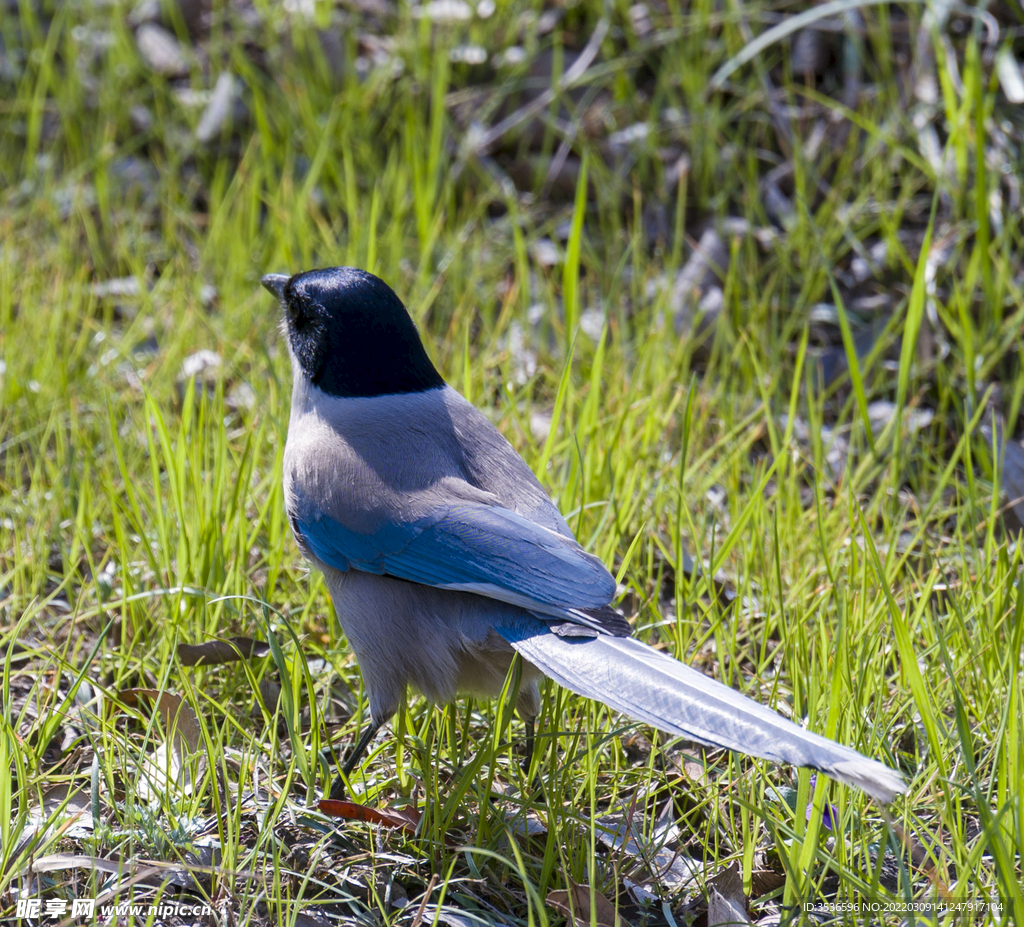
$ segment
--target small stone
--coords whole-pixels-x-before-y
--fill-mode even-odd
[[[149,67],[155,72],[163,76],[172,78],[186,75],[188,71],[188,63],[185,54],[175,36],[162,27],[153,23],[146,22],[139,26],[136,36],[136,42],[141,55]]]
[[[1009,102],[1013,104],[1019,104],[1024,103],[1024,68],[1014,57],[1009,45],[1003,47],[996,57],[996,71],[1003,91]]]
[[[137,132],[144,133],[149,132],[153,125],[153,118],[149,109],[143,105],[139,104],[130,107],[129,116],[133,127]]]
[[[173,91],[173,95],[178,104],[187,109],[198,109],[208,105],[212,96],[212,91],[199,89],[195,89],[191,87],[176,87]]]
[[[559,263],[560,258],[558,249],[552,240],[548,238],[542,238],[537,240],[532,244],[531,249],[534,260],[542,266],[554,266]]]
[[[207,144],[216,138],[230,119],[237,92],[235,79],[230,73],[225,71],[220,74],[198,124],[195,131],[196,140],[201,144]]]
[[[254,407],[256,403],[256,395],[250,384],[243,382],[239,382],[230,391],[226,399],[226,405],[231,409],[235,410],[244,409],[248,410]]]
[[[589,308],[580,315],[579,324],[580,330],[590,338],[593,342],[598,342],[603,334],[606,320],[604,310],[597,308]]]
[[[429,0],[431,1],[413,9],[413,15],[417,18],[425,18],[435,22],[457,22],[469,20],[473,14],[472,8],[462,0]]]
[[[90,288],[92,294],[99,299],[135,297],[141,293],[141,285],[137,277],[124,277],[94,282]]]
[[[146,23],[158,23],[161,17],[161,5],[160,0],[141,0],[128,15],[128,19],[129,25],[136,27]]]
[[[646,4],[642,3],[637,3],[630,7],[629,12],[629,17],[635,34],[640,38],[644,38],[653,31],[653,26],[650,19],[650,12]]]
[[[531,413],[529,420],[529,428],[531,433],[535,440],[539,442],[547,439],[549,433],[553,422],[553,417],[550,412],[542,411],[535,411]]]
[[[485,63],[487,59],[487,52],[483,47],[476,45],[461,45],[452,49],[449,54],[449,59],[454,63],[463,63],[471,65],[479,65]]]
[[[613,133],[608,138],[608,145],[614,149],[624,149],[646,140],[650,133],[650,127],[647,123],[639,122]]]
[[[526,58],[526,52],[523,47],[516,45],[507,48],[493,57],[493,63],[496,68],[505,67],[513,67],[522,63]]]
[[[208,379],[220,366],[222,362],[220,355],[210,349],[201,349],[186,357],[183,362],[180,373],[180,379],[187,380],[194,376]]]
[[[546,35],[554,31],[561,17],[561,12],[554,10],[547,10],[537,19],[537,34],[540,36]]]
[[[159,182],[159,173],[149,160],[129,155],[112,161],[107,168],[108,179],[113,182],[114,188],[124,200],[135,199],[150,202],[154,200]]]

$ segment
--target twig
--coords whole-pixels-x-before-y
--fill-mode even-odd
[[[427,904],[437,882],[437,875],[436,873],[431,876],[427,887],[424,892],[422,900],[414,916],[411,927],[420,927]]]

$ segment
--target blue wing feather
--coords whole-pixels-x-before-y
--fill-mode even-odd
[[[597,607],[607,604],[615,594],[615,581],[598,559],[586,553],[575,541],[547,530],[501,506],[452,505],[437,513],[407,524],[389,523],[370,534],[356,533],[330,517],[293,520],[309,550],[322,562],[341,571],[355,570],[387,575],[427,585],[475,592],[529,607],[533,603],[561,610]]]

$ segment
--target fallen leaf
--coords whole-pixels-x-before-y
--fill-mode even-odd
[[[1008,503],[1004,513],[1004,520],[1012,531],[1024,525],[1024,449],[1017,441],[1009,440],[1001,449],[1003,454],[1001,476],[1002,489],[1008,498]]]
[[[201,144],[207,144],[217,138],[230,119],[238,90],[235,79],[230,72],[225,71],[219,75],[206,107],[195,130],[195,138]]]
[[[996,57],[996,71],[1004,93],[1010,103],[1017,105],[1024,103],[1024,69],[1014,57],[1010,46],[1005,44]]]
[[[200,666],[217,665],[267,655],[270,651],[269,644],[246,637],[235,637],[225,640],[211,640],[198,644],[178,644],[177,655],[182,664],[186,666]]]
[[[677,841],[680,835],[678,829],[670,818],[650,825],[631,815],[611,814],[594,821],[597,839],[611,849],[634,858],[645,872],[644,884],[655,880],[672,891],[690,883],[704,872],[702,864],[667,846]]]
[[[161,27],[152,23],[143,23],[136,32],[136,43],[141,57],[152,70],[161,76],[173,78],[184,76],[188,71],[188,61],[180,44],[175,36]]]
[[[698,786],[705,787],[709,784],[706,765],[689,758],[684,758],[681,764],[682,771],[689,780],[689,781]]]
[[[410,834],[415,834],[422,815],[417,809],[377,809],[351,802],[333,799],[322,799],[318,805],[320,811],[330,816],[350,820],[355,820],[403,830]]]
[[[444,924],[448,927],[479,927],[484,922],[479,916],[465,912],[451,905],[443,905],[439,907],[434,905],[424,905],[420,921],[420,925]],[[502,921],[495,921],[496,927],[501,927]],[[411,927],[417,927],[415,920]]]
[[[677,333],[690,332],[696,311],[704,312],[702,328],[711,326],[721,306],[704,303],[708,296],[726,277],[730,261],[730,252],[727,244],[714,229],[706,229],[672,286],[669,304]]]
[[[519,812],[507,812],[505,816],[506,822],[510,830],[518,836],[529,838],[546,836],[548,830],[547,825],[536,812],[531,811],[524,816]]]
[[[734,862],[731,866],[723,870],[707,882],[709,891],[707,922],[708,927],[733,927],[750,924],[746,909],[747,904],[742,885],[742,876],[738,864]]]
[[[73,839],[83,840],[91,838],[94,828],[90,793],[85,789],[76,787],[73,783],[59,782],[44,788],[41,795],[42,801],[41,805],[34,805],[30,808],[26,823],[29,828],[41,828],[59,824],[64,835]]]
[[[155,689],[138,688],[121,690],[118,694],[118,700],[126,706],[138,706],[144,701],[153,703],[163,719],[168,739],[158,747],[153,756],[147,760],[139,784],[140,793],[148,799],[158,792],[166,791],[169,782],[173,781],[188,790],[192,780],[187,761],[199,752],[202,740],[199,720],[191,706],[178,694]]]
[[[587,885],[582,885],[569,880],[570,891],[558,890],[549,892],[546,900],[547,904],[566,916],[574,927],[590,927],[595,924],[599,927],[629,927],[629,923],[617,914],[615,907],[603,894]]]
[[[254,720],[258,721],[262,719],[264,710],[271,715],[275,714],[281,695],[281,688],[273,679],[263,679],[258,683],[257,696],[250,711],[250,717]],[[282,717],[279,721],[279,727],[285,723]]]
[[[980,431],[986,442],[995,445],[995,451],[1000,473],[1000,489],[1006,500],[1000,511],[1005,529],[1014,534],[1024,529],[1024,448],[1017,440],[1007,439],[1003,423],[999,420],[992,423],[982,424]]]
[[[66,853],[57,853],[34,859],[22,870],[22,875],[30,872],[38,873],[80,868],[116,875],[120,875],[126,872],[135,872],[139,867],[139,862],[125,859],[107,859],[94,856]],[[162,867],[158,864],[150,867],[150,873],[159,873]]]
[[[752,896],[759,897],[769,894],[786,884],[786,876],[771,869],[754,869],[751,874]]]

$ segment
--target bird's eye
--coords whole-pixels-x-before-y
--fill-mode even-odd
[[[302,313],[300,308],[295,301],[289,300],[286,305],[286,309],[289,322],[295,325],[300,325],[302,318]]]

